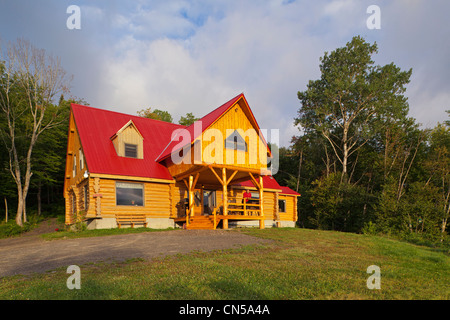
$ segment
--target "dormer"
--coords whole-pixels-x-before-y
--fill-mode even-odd
[[[143,159],[143,137],[131,119],[119,130],[110,138],[114,145],[117,155],[121,157],[126,157],[130,158]]]

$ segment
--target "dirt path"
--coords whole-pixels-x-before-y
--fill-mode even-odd
[[[148,260],[154,258],[172,254],[185,253],[196,250],[203,251],[232,248],[244,245],[266,243],[264,240],[228,230],[179,230],[155,232],[86,238],[45,241],[39,237],[40,233],[53,232],[57,226],[54,221],[49,223],[44,222],[40,227],[21,237],[6,239],[0,239],[0,277],[22,274],[38,273],[72,265],[81,265],[92,262],[105,262],[122,261],[133,258],[142,258]]]

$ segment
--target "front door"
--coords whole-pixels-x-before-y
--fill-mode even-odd
[[[213,190],[204,190],[203,193],[203,214],[212,214],[214,209],[216,205],[216,192]]]
[[[194,211],[193,215],[212,214],[214,209],[216,205],[216,192],[213,190],[194,189]]]
[[[202,212],[203,197],[203,193],[201,189],[195,189],[194,192],[194,215],[200,215],[204,212]]]

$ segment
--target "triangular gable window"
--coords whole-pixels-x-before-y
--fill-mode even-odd
[[[236,129],[234,132],[225,139],[225,148],[243,151],[246,152],[247,150],[247,144],[243,138]]]

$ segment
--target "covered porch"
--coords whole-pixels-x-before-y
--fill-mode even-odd
[[[261,172],[261,170],[223,165],[213,164],[196,164],[187,171],[174,176],[175,180],[183,183],[187,191],[187,198],[183,199],[184,210],[178,211],[177,217],[173,217],[175,222],[189,229],[214,229],[221,227],[228,230],[230,220],[247,221],[251,220],[259,221],[259,228],[264,229],[264,194],[263,175],[267,172]],[[251,192],[251,197],[244,198],[243,193],[231,188],[233,184],[251,180],[257,192]]]

